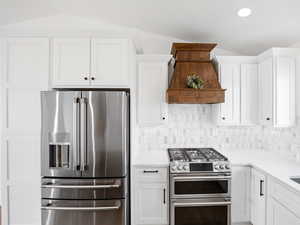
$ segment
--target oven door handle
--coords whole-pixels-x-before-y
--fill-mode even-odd
[[[231,178],[231,176],[177,176],[179,177],[175,176],[177,177],[173,177],[173,180],[178,180],[183,181],[188,180],[186,181],[194,180],[192,181],[199,180],[230,180]]]
[[[182,207],[199,206],[222,206],[231,205],[231,201],[221,201],[219,202],[176,202],[172,204],[175,206]]]

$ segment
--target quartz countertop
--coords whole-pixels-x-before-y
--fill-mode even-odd
[[[300,163],[282,156],[274,154],[274,152],[271,152],[259,150],[239,150],[234,151],[221,151],[230,161],[233,166],[250,166],[257,169],[262,171],[270,176],[275,178],[291,187],[300,193],[300,185],[290,179],[290,177],[295,176],[300,176]],[[167,167],[169,164],[168,154],[166,149],[166,151],[147,151],[141,152],[134,157],[132,161],[132,166],[152,166]]]

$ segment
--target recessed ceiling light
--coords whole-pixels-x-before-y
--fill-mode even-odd
[[[247,8],[242,8],[238,11],[237,15],[238,13],[238,16],[242,17],[246,17],[250,16],[252,12],[251,9]]]

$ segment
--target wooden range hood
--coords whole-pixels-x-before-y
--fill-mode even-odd
[[[175,59],[174,70],[173,75],[171,79],[170,85],[167,91],[167,102],[170,104],[203,104],[220,103],[224,102],[225,89],[222,89],[218,80],[218,76],[213,65],[210,55],[211,50],[216,46],[216,44],[200,43],[173,43],[171,53]],[[195,74],[205,81],[204,87],[201,89],[196,89],[188,88],[186,84],[187,76],[193,74]]]

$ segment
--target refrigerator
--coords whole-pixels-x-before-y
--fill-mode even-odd
[[[63,90],[41,91],[41,110],[42,114],[41,133],[41,191],[42,195],[41,208],[42,225],[129,225],[129,116],[129,92],[125,90],[117,91]]]

